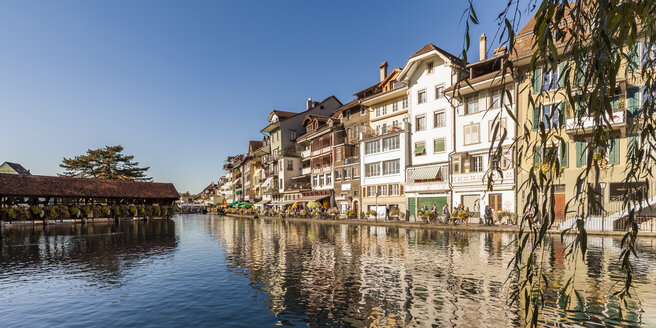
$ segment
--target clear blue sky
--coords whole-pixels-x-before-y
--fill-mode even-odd
[[[464,27],[461,17],[466,1],[230,1],[164,1],[160,0],[118,1],[7,1],[0,2],[0,160],[21,163],[35,174],[52,175],[60,173],[60,159],[84,153],[88,149],[120,144],[142,164],[151,167],[149,173],[157,181],[173,182],[179,191],[197,192],[223,174],[221,168],[226,156],[246,152],[248,139],[259,140],[269,112],[274,109],[302,111],[307,97],[319,100],[334,94],[344,103],[353,99],[352,94],[378,81],[378,64],[386,59],[392,67],[402,67],[409,56],[429,41],[457,55],[462,50]],[[476,2],[481,25],[473,28],[473,48],[470,56],[477,56],[479,34],[485,31],[490,42],[497,29],[496,16],[506,1],[481,1]]]

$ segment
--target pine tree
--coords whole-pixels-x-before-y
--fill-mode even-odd
[[[150,167],[139,167],[139,162],[133,162],[134,156],[121,154],[124,148],[120,145],[115,146],[107,146],[103,148],[87,150],[86,154],[80,155],[73,158],[63,158],[60,167],[64,168],[65,172],[59,175],[61,176],[87,178],[92,178],[114,180],[150,181],[153,179],[144,175]]]

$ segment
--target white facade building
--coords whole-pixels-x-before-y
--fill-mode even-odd
[[[399,74],[398,80],[406,85],[410,107],[409,111],[411,160],[411,164],[406,171],[406,195],[408,202],[408,208],[411,218],[416,215],[416,211],[424,206],[430,209],[435,205],[441,210],[445,203],[449,202],[450,194],[449,177],[449,157],[455,148],[453,111],[449,101],[444,95],[444,90],[453,84],[455,80],[455,64],[458,59],[454,56],[432,44],[428,44],[411,56],[403,69]]]
[[[515,95],[514,83],[511,76],[507,75],[504,80],[505,92],[502,87],[501,68],[508,55],[504,49],[496,50],[494,57],[485,58],[485,51],[481,51],[481,61],[467,65],[470,75],[469,80],[470,86],[463,83],[456,94],[452,86],[446,93],[449,98],[453,100],[455,115],[455,150],[451,157],[452,170],[451,181],[454,206],[462,205],[471,210],[471,222],[478,222],[483,213],[485,206],[489,205],[495,212],[502,211],[515,212],[515,174],[511,147],[516,131],[508,112],[515,113],[515,106],[508,94]],[[502,143],[503,155],[499,158],[490,158],[490,147],[498,148],[501,136],[505,131],[506,137]],[[485,49],[485,40],[482,35],[480,48]],[[492,142],[495,128],[497,131],[497,142]],[[489,177],[492,177],[492,190],[488,186]]]

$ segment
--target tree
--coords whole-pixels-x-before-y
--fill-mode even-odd
[[[80,155],[73,158],[63,158],[60,167],[64,168],[65,172],[59,175],[61,176],[87,178],[92,178],[112,180],[123,180],[150,181],[153,179],[144,175],[150,167],[139,167],[139,162],[133,162],[134,156],[121,154],[124,148],[120,145],[116,146],[108,146],[99,149],[87,150],[86,154]]]
[[[639,228],[636,216],[648,202],[649,188],[654,182],[652,172],[656,134],[656,84],[654,70],[656,62],[656,0],[581,0],[573,3],[568,0],[512,0],[506,2],[497,18],[499,27],[496,35],[500,44],[508,47],[512,56],[517,54],[517,37],[521,17],[534,13],[535,24],[531,34],[528,67],[520,68],[511,61],[504,63],[501,79],[508,75],[515,81],[534,78],[539,67],[552,72],[561,72],[556,91],[536,90],[518,93],[527,96],[526,103],[535,110],[544,102],[559,100],[584,108],[571,115],[577,125],[581,125],[586,118],[598,123],[586,130],[586,140],[584,153],[588,154],[582,171],[576,178],[576,196],[566,202],[566,211],[576,216],[575,238],[569,243],[566,257],[572,260],[586,257],[587,245],[586,221],[596,212],[605,212],[603,203],[598,201],[599,192],[593,187],[600,177],[601,165],[598,158],[604,158],[616,144],[610,135],[615,99],[622,79],[643,94],[627,102],[643,98],[638,110],[631,112],[626,134],[632,138],[628,145],[627,162],[623,175],[623,203],[628,229],[621,243],[622,251],[618,259],[624,276],[616,279],[611,297],[619,299],[619,321],[627,307],[627,301],[632,297],[633,261],[636,257],[636,240]],[[545,302],[545,293],[551,282],[543,269],[542,249],[555,219],[553,201],[549,198],[560,171],[556,166],[554,170],[529,170],[526,181],[519,181],[521,190],[527,192],[520,225],[515,256],[511,264],[513,280],[518,284],[511,296],[513,302],[525,305],[526,323],[536,327]],[[563,127],[548,128],[541,124],[519,122],[508,105],[508,116],[514,120],[517,127],[517,136],[513,143],[518,162],[526,161],[549,145],[565,143]],[[561,306],[570,309],[574,307],[585,308],[584,299],[573,276],[560,288]],[[461,56],[465,63],[470,45],[469,24],[478,24],[474,1],[470,0],[464,15],[466,19],[465,45]],[[498,127],[494,127],[496,139],[490,150],[490,156],[498,157],[505,134],[496,135]],[[559,107],[559,118],[567,114]]]

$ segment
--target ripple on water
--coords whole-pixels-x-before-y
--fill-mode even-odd
[[[515,251],[509,244],[515,236],[509,234],[426,231],[410,229],[249,220],[190,215],[176,217],[174,221],[148,222],[9,230],[4,232],[0,254],[0,326],[49,326],[53,327],[124,326],[156,327],[223,326],[237,327],[288,326],[368,326],[501,327],[521,325],[523,311],[507,303],[513,281],[507,281],[508,273],[506,266]],[[553,285],[547,292],[541,326],[586,326],[627,325],[641,321],[644,326],[656,326],[656,297],[650,288],[655,281],[656,253],[651,241],[640,241],[635,281],[642,302],[631,302],[624,322],[616,321],[619,300],[609,296],[614,281],[622,276],[621,268],[613,261],[619,256],[618,239],[592,238],[588,259],[575,264],[563,260],[564,247],[557,238],[548,242],[546,268]],[[570,276],[575,277],[586,302],[583,307],[560,308],[559,289]]]

